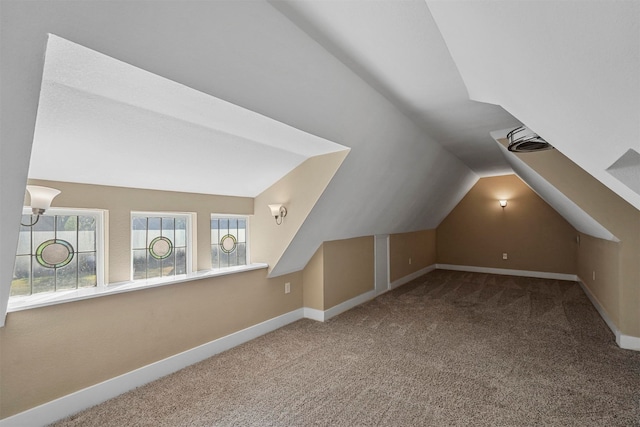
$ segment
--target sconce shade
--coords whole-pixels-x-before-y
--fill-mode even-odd
[[[38,215],[43,213],[50,208],[52,201],[61,191],[51,188],[39,186],[27,185],[27,191],[29,192],[31,199],[31,206],[33,213]]]
[[[503,207],[503,208],[507,206],[507,200],[500,200],[499,202],[501,207]]]
[[[276,217],[279,216],[280,216],[282,206],[284,206],[281,204],[270,204],[268,205],[271,211],[271,215]]]
[[[282,224],[282,218],[284,218],[287,214],[287,209],[281,204],[270,204],[268,205],[271,211],[272,216],[274,216],[276,221],[277,226],[278,225]]]

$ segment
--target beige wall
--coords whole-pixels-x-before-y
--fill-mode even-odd
[[[528,155],[524,154],[518,157],[618,238],[620,239],[617,266],[613,257],[606,255],[607,265],[596,266],[597,257],[590,253],[592,246],[579,246],[578,257],[582,260],[580,277],[604,305],[605,311],[614,319],[618,319],[617,327],[624,334],[640,338],[640,211],[628,203],[578,166],[556,149]],[[597,268],[603,268],[608,271],[618,269],[617,280],[611,275],[604,275],[612,282],[600,280]],[[590,282],[589,278],[581,275],[587,273],[596,269],[596,284]],[[505,145],[507,141],[499,141]]]
[[[38,405],[138,368],[264,321],[302,307],[302,272],[271,279],[266,279],[266,269],[248,272],[189,282],[17,312],[9,313],[5,327],[0,329],[0,417],[4,418]],[[284,294],[284,281],[291,282],[291,294]]]
[[[436,263],[436,230],[423,230],[420,231],[390,235],[389,242],[389,249],[390,281],[393,282],[434,264]]]
[[[442,264],[449,264],[572,274],[576,273],[576,241],[577,231],[515,175],[481,178],[437,228],[437,263]],[[508,205],[504,209],[499,206],[498,199],[508,199]],[[502,256],[506,252],[509,258],[503,261]]]
[[[614,284],[620,283],[619,273],[620,269],[620,243],[600,239],[580,233],[580,241],[578,249],[577,274],[588,288],[612,321],[618,326],[620,319],[620,313],[618,309],[619,294],[620,288]]]
[[[266,278],[267,270],[263,269],[97,298],[16,312],[8,314],[5,327],[0,329],[0,417],[6,417],[38,405],[272,318],[302,307],[303,277],[301,272],[270,279]],[[109,212],[108,252],[110,282],[130,280],[130,211],[160,211],[195,212],[197,216],[197,246],[196,269],[203,270],[210,269],[210,213],[252,214],[254,204],[251,198],[215,196],[34,180],[30,183],[53,187],[63,191],[54,201],[53,207],[79,207],[105,209]],[[291,294],[284,294],[284,282],[291,282]]]
[[[253,261],[268,263],[270,271],[275,266],[316,203],[349,152],[349,149],[310,158],[255,198],[255,214],[252,220],[251,250]],[[280,203],[284,204],[288,212],[281,225],[277,225],[267,205],[275,203]]]
[[[374,236],[368,236],[343,240],[324,242],[323,247],[324,266],[323,270],[324,280],[324,311],[348,300],[374,289]]]
[[[312,308],[318,310],[324,310],[324,255],[323,245],[321,245],[305,267],[303,271],[303,303],[304,307]]]

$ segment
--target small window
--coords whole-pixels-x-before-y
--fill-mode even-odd
[[[132,213],[132,280],[141,280],[182,275],[191,272],[191,250],[190,246],[191,224],[191,214],[150,213]]]
[[[223,268],[249,264],[249,259],[247,241],[247,218],[242,216],[222,216],[212,215],[211,220],[212,267],[214,269]]]
[[[25,210],[22,217],[10,296],[21,296],[104,285],[103,218],[103,212],[90,210],[66,210],[50,208],[45,215],[33,218],[29,211]]]

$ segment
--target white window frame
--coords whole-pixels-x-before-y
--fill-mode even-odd
[[[131,282],[162,281],[170,280],[184,276],[188,276],[194,272],[193,259],[195,259],[195,248],[194,244],[195,240],[194,231],[195,229],[193,225],[196,223],[196,214],[189,212],[145,211],[131,211],[129,227],[130,235],[130,278]],[[167,276],[145,279],[134,279],[133,234],[132,226],[134,217],[163,217],[182,218],[186,219],[186,273],[181,275]]]
[[[211,239],[211,220],[216,219],[226,218],[230,218],[245,219],[246,223],[245,235],[246,245],[246,261],[244,265],[248,266],[251,265],[250,246],[250,215],[234,214],[223,214],[213,213],[210,215],[209,228],[209,239]],[[214,268],[212,265],[212,270],[223,270],[226,268],[237,268],[237,266],[230,267]],[[210,249],[209,259],[211,259],[211,249],[214,243],[210,241],[209,247]]]
[[[43,216],[91,216],[95,218],[96,222],[96,236],[95,240],[96,250],[96,286],[92,286],[81,288],[58,290],[60,291],[45,292],[28,295],[20,295],[10,296],[10,299],[16,299],[25,300],[41,298],[42,294],[62,293],[82,289],[102,288],[106,287],[105,274],[106,265],[105,248],[105,222],[107,214],[106,210],[78,208],[49,208]],[[23,207],[22,215],[32,215],[32,209],[29,207]]]

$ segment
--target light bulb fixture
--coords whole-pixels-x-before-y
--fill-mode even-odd
[[[287,209],[281,204],[270,204],[268,205],[271,211],[272,216],[274,216],[276,221],[277,226],[278,225],[282,224],[282,218],[284,218],[287,214]]]
[[[499,203],[502,208],[505,208],[507,205],[507,200],[499,200]]]
[[[32,222],[28,224],[21,223],[21,225],[30,227],[34,225],[38,222],[39,216],[44,214],[46,210],[50,208],[52,201],[61,191],[53,188],[31,185],[27,185],[26,189],[29,192],[31,201],[30,206],[32,210]],[[35,222],[33,219],[35,216]]]
[[[506,135],[509,142],[507,149],[512,152],[523,153],[548,150],[554,148],[553,146],[526,126],[521,126],[512,130]]]

